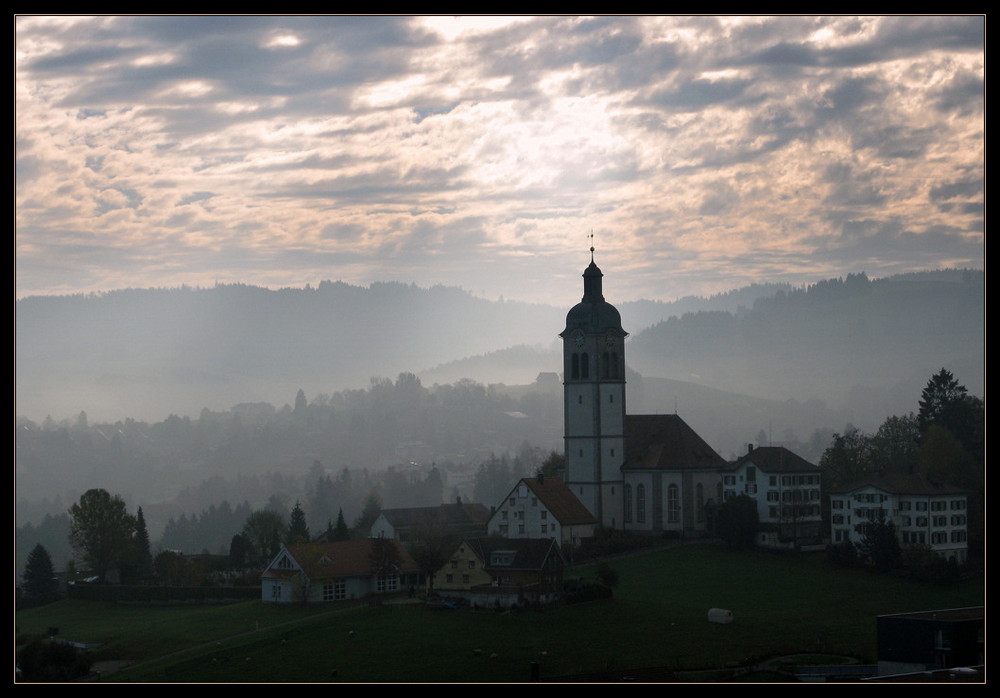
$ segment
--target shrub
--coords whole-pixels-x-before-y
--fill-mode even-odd
[[[38,640],[28,645],[17,654],[18,667],[21,671],[21,680],[31,682],[61,682],[73,680],[87,674],[90,669],[90,660],[85,653],[66,643]]]

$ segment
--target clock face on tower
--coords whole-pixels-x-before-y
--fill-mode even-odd
[[[582,347],[585,341],[584,335],[580,332],[576,332],[573,337],[573,340],[576,346]]]
[[[615,344],[615,339],[614,335],[610,333],[606,335],[605,341],[607,348],[613,348]]]

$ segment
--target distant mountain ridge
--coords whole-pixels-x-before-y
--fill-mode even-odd
[[[202,407],[222,410],[240,402],[287,402],[300,386],[311,395],[367,385],[371,376],[392,376],[408,371],[418,373],[426,384],[451,382],[463,376],[484,383],[530,384],[538,373],[561,370],[557,335],[575,298],[567,298],[563,307],[483,299],[457,288],[378,283],[365,288],[326,280],[314,288],[272,290],[239,284],[202,289],[131,289],[90,295],[31,297],[16,301],[16,412],[35,418],[72,416],[83,410],[97,418],[119,419],[128,416],[158,420],[171,413],[195,415]],[[982,395],[984,346],[983,317],[984,271],[949,270],[870,280],[862,274],[822,282],[800,289],[771,284],[755,285],[704,299],[687,298],[672,302],[642,301],[615,303],[630,334],[628,363],[641,374],[697,383],[722,390],[775,399],[851,400],[873,387],[883,391],[908,380],[924,380],[943,365],[950,365],[972,391]]]

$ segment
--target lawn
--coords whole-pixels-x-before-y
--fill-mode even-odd
[[[105,644],[97,656],[147,660],[196,645],[201,647],[115,674],[110,680],[149,681],[261,681],[418,682],[422,681],[487,682],[527,681],[534,662],[542,679],[606,670],[661,666],[676,670],[709,669],[754,658],[803,653],[855,656],[866,662],[875,661],[875,617],[881,614],[985,604],[982,578],[943,588],[861,571],[830,567],[822,555],[790,556],[756,552],[737,552],[710,545],[686,545],[612,562],[621,579],[613,601],[511,614],[476,613],[407,605],[345,609],[333,605],[281,607],[254,602],[214,607],[130,607],[67,601],[17,614],[19,632],[36,632],[58,625],[62,637]],[[733,610],[734,622],[725,626],[706,622],[707,611],[714,606]],[[593,567],[579,573],[593,576]]]

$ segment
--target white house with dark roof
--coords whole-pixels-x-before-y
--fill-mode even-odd
[[[525,478],[519,481],[504,499],[495,508],[487,526],[489,534],[510,538],[533,539],[554,539],[564,546],[577,546],[582,539],[593,537],[599,522],[595,518],[560,478],[540,475],[535,478]]]
[[[490,511],[483,504],[464,502],[459,499],[454,503],[446,503],[432,507],[419,507],[383,509],[371,527],[369,535],[373,538],[381,537],[394,538],[405,542],[410,540],[422,527],[430,525],[442,528],[459,538],[486,534]]]
[[[389,539],[385,541],[395,549],[395,564],[391,572],[376,575],[373,571],[374,539],[366,539],[327,543],[304,543],[283,547],[261,574],[261,601],[278,603],[339,601],[361,598],[371,594],[397,592],[419,583],[419,568],[399,541]]]
[[[822,543],[823,532],[821,498],[821,472],[819,468],[784,447],[761,446],[757,447],[750,445],[747,453],[729,465],[722,475],[718,501],[723,502],[733,496],[745,494],[756,502],[760,523],[757,542],[764,547],[791,548]]]
[[[931,483],[919,474],[890,476],[858,482],[830,493],[831,519],[830,526],[831,542],[835,544],[849,541],[856,544],[863,538],[862,524],[876,520],[881,516],[893,523],[901,545],[924,545],[946,558],[953,558],[960,564],[965,562],[968,550],[967,533],[967,493],[959,488]]]

